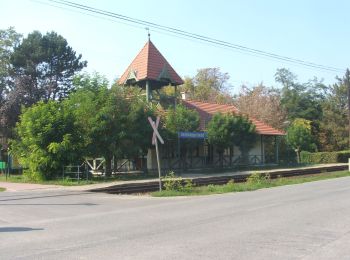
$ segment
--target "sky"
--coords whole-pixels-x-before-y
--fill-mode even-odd
[[[305,82],[316,77],[328,85],[334,83],[336,76],[343,76],[346,68],[350,66],[350,52],[348,47],[350,42],[350,28],[348,22],[348,10],[350,10],[350,1],[302,0],[285,1],[275,0],[231,0],[175,0],[171,1],[157,0],[131,0],[127,1],[99,0],[70,0],[73,2],[147,21],[167,26],[260,50],[328,66],[344,69],[344,72],[332,72],[255,56],[235,50],[215,46],[194,40],[172,35],[150,28],[151,40],[181,77],[193,77],[200,68],[219,67],[221,71],[229,73],[230,77],[229,83],[233,86],[232,92],[236,94],[242,84],[253,86],[260,83],[270,86],[278,86],[273,77],[278,68],[287,68],[297,75],[300,82]],[[145,26],[137,26],[116,20],[86,14],[81,11],[53,4],[46,0],[0,0],[0,30],[12,26],[25,36],[36,29],[43,33],[54,31],[66,38],[70,46],[88,62],[87,72],[97,71],[112,81],[120,76],[145,44],[148,38]]]

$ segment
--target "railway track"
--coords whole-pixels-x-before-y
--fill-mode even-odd
[[[114,194],[129,194],[144,193],[156,191],[159,189],[159,181],[140,182],[122,184],[101,188],[93,189],[88,191],[95,192],[100,192]],[[282,170],[270,171],[264,172],[270,174],[272,180],[279,177],[293,177],[297,176],[318,174],[326,172],[331,172],[344,170],[348,169],[348,165],[338,165],[334,166],[326,166],[320,167],[299,169],[289,170]],[[234,182],[245,182],[249,175],[245,174],[243,175],[237,175],[217,176],[194,178],[192,178],[192,181],[195,186],[202,186],[212,184],[218,184],[216,185],[225,184],[230,180],[234,180]]]

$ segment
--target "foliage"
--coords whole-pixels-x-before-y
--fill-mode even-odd
[[[13,27],[11,27],[5,30],[0,30],[0,103],[1,105],[5,97],[8,86],[9,77],[10,77],[11,68],[11,64],[10,60],[12,53],[14,49],[18,44],[21,38],[21,35],[15,31]]]
[[[200,121],[198,112],[194,110],[188,109],[184,106],[180,104],[179,105],[178,104],[174,110],[174,108],[170,108],[167,112],[165,119],[164,126],[170,138],[176,138],[178,132],[181,131],[198,131]]]
[[[84,138],[84,145],[86,148],[85,156],[92,157],[104,157],[106,161],[106,169],[107,175],[111,175],[111,161],[113,157],[118,158],[127,158],[132,159],[141,155],[145,155],[151,145],[151,139],[153,131],[148,122],[147,117],[154,116],[154,111],[152,107],[145,103],[143,99],[138,95],[129,96],[130,93],[125,94],[124,89],[116,85],[109,89],[107,80],[99,75],[97,74],[91,76],[87,75],[80,76],[74,81],[77,91],[71,95],[68,101],[67,101],[74,111],[75,118]]]
[[[281,100],[281,104],[287,113],[289,120],[293,120],[297,118],[301,118],[313,121],[322,119],[322,103],[325,97],[326,86],[316,78],[306,83],[302,84],[297,81],[297,77],[293,73],[286,69],[282,68],[277,70],[275,77],[276,82],[282,84]]]
[[[193,185],[192,180],[188,179],[184,180],[183,179],[182,177],[177,177],[173,171],[170,171],[166,176],[162,178],[163,185],[166,191],[172,191],[189,192],[193,189]]]
[[[320,124],[320,133],[318,137],[321,145],[322,150],[329,151],[337,151],[347,149],[349,144],[349,136],[348,138],[349,130],[348,108],[347,87],[347,82],[346,77],[342,78],[338,78],[336,83],[329,87],[329,91],[326,99],[323,105],[323,118]]]
[[[278,129],[282,129],[285,127],[285,123],[287,114],[282,107],[281,103],[281,99],[280,90],[273,88],[269,88],[261,84],[260,84],[252,88],[246,86],[242,86],[239,95],[235,99],[235,104],[240,111],[241,112],[268,124]]]
[[[204,68],[198,70],[196,75],[192,78],[186,77],[183,84],[180,89],[189,93],[193,99],[207,101],[222,103],[226,103],[232,101],[229,91],[232,86],[228,83],[229,77],[228,73],[222,73],[219,68]]]
[[[234,145],[238,146],[242,154],[243,160],[248,160],[248,156],[249,150],[253,147],[256,142],[257,136],[254,124],[246,117],[242,115],[237,115],[228,113],[224,114],[220,113],[216,113],[212,118],[208,125],[207,129],[208,135],[208,140],[210,144],[215,145],[217,151],[222,158],[223,149],[230,147]]]
[[[311,130],[311,122],[307,120],[303,119],[295,119],[287,131],[287,141],[290,146],[294,149],[297,155],[298,162],[300,162],[300,152],[303,150],[309,151],[314,149],[315,145],[313,142],[313,138]]]
[[[263,184],[270,181],[270,175],[268,174],[256,172],[248,176],[246,182],[248,184]]]
[[[15,70],[16,76],[30,76],[33,85],[40,92],[36,95],[40,95],[40,99],[47,100],[53,99],[51,100],[61,99],[67,96],[72,90],[72,80],[75,73],[85,67],[87,63],[86,61],[81,61],[81,55],[77,56],[75,51],[71,48],[63,37],[54,32],[50,32],[43,36],[39,31],[34,31],[27,36],[18,47],[15,48],[11,58],[11,62]]]
[[[301,162],[304,163],[312,164],[333,163],[347,163],[349,158],[350,158],[350,151],[327,152],[323,152],[311,153],[311,152],[303,151],[300,156],[301,158]]]
[[[178,131],[185,131],[194,132],[199,130],[200,119],[197,111],[189,109],[182,105],[178,104],[175,109],[171,106],[167,111],[164,119],[164,124],[161,131],[161,135],[169,142],[173,142],[178,139]],[[183,157],[185,158],[188,151],[198,144],[198,140],[194,139],[185,139],[181,141],[180,154],[180,164],[182,164]],[[183,164],[183,167],[186,168],[186,164]]]
[[[150,106],[143,100],[138,97],[140,96],[135,96],[129,100],[128,105],[129,110],[126,117],[126,121],[124,126],[127,130],[126,136],[123,142],[124,150],[123,154],[128,158],[137,157],[141,155],[145,156],[152,145],[151,142],[153,131],[148,121],[148,116],[154,119],[155,115],[154,109]]]
[[[128,130],[124,127],[127,119],[128,107],[124,96],[120,89],[116,88],[108,89],[106,84],[95,76],[91,77],[87,76],[78,82],[81,84],[76,92],[71,95],[67,103],[73,111],[78,126],[82,133],[84,145],[86,148],[85,156],[96,158],[100,157],[104,157],[106,162],[106,172],[108,176],[111,174],[111,161],[114,156],[119,157],[122,153],[121,144],[126,135]]]
[[[59,103],[55,101],[50,101],[47,103],[40,102],[30,108],[26,109],[20,118],[20,122],[16,125],[16,137],[11,144],[11,149],[14,155],[18,157],[21,164],[28,169],[25,173],[30,179],[38,180],[43,179],[52,179],[62,172],[62,166],[72,163],[77,163],[80,159],[82,154],[81,137],[75,126],[75,121],[73,115],[70,110],[65,107],[63,103]]]
[[[174,191],[178,191],[182,190],[182,178],[180,177],[176,177],[174,172],[172,171],[166,175],[166,176],[162,178],[163,185],[165,189],[165,190],[170,191],[170,190]]]
[[[11,27],[5,30],[0,30],[0,136],[9,136],[11,131],[10,127],[8,127],[8,120],[6,120],[10,115],[6,114],[5,105],[10,90],[9,85],[10,80],[11,82],[11,68],[12,68],[10,60],[12,53],[14,49],[18,44],[22,36],[16,32],[13,27]],[[20,112],[18,110],[17,114]]]
[[[86,61],[81,61],[81,55],[76,55],[76,52],[71,48],[63,37],[54,32],[43,35],[39,31],[35,31],[24,38],[21,43],[15,45],[9,48],[7,55],[11,56],[4,61],[10,66],[10,75],[6,78],[7,88],[6,98],[0,108],[1,124],[6,131],[5,135],[10,136],[12,127],[14,127],[21,110],[21,106],[28,107],[41,100],[45,101],[63,99],[73,90],[72,81],[74,74],[86,66]],[[12,31],[13,42],[17,43],[19,35]]]

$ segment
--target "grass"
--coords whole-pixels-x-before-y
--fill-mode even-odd
[[[0,192],[2,192],[6,190],[5,188],[0,187]]]
[[[115,176],[107,178],[101,177],[94,177],[88,180],[84,179],[79,180],[73,179],[67,179],[69,178],[64,179],[60,178],[61,179],[49,180],[35,181],[28,179],[23,175],[11,175],[6,178],[5,174],[0,174],[0,182],[26,183],[33,183],[51,185],[73,186],[77,186],[102,183],[108,182],[121,181],[134,180],[147,179],[156,178],[158,175],[150,174],[146,175],[140,174],[122,174]]]
[[[231,192],[235,192],[252,191],[264,188],[268,188],[286,185],[290,185],[322,180],[350,176],[350,172],[346,171],[338,171],[340,172],[321,173],[321,174],[305,176],[301,176],[285,178],[269,179],[264,176],[256,177],[243,183],[238,183],[230,182],[224,185],[211,185],[205,186],[193,187],[189,189],[175,190],[165,190],[151,193],[152,196],[157,197],[182,196],[205,195],[215,194],[219,194]]]

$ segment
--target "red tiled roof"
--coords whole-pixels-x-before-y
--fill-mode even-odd
[[[179,75],[175,71],[168,62],[158,50],[150,40],[149,40],[142,49],[125,71],[122,75],[118,81],[119,84],[125,84],[129,77],[130,73],[134,73],[136,77],[136,81],[147,80],[155,80],[159,81],[159,78],[163,71],[166,71],[166,73],[169,77],[173,85],[178,85],[183,84],[183,81]]]
[[[234,113],[240,113],[238,109],[234,105],[229,105],[210,103],[198,101],[188,100],[182,100],[182,104],[186,106],[187,108],[196,110],[199,114],[200,118],[200,129],[205,131],[206,125],[213,115],[218,112],[225,113],[233,112]],[[262,122],[251,117],[248,117],[256,127],[257,133],[263,135],[286,135],[283,131],[278,130]]]

